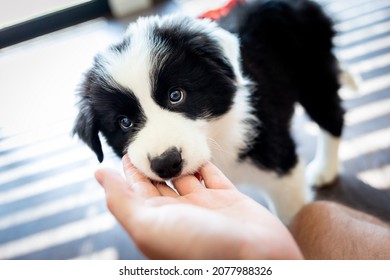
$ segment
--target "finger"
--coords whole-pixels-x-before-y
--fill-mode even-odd
[[[162,196],[178,197],[179,195],[170,187],[164,183],[158,182],[155,186]]]
[[[206,188],[215,189],[236,189],[234,185],[231,182],[215,165],[210,162],[208,162],[200,168],[200,173],[204,181]]]
[[[122,159],[123,167],[127,182],[129,183],[131,188],[140,196],[144,198],[148,198],[154,196],[159,196],[160,194],[159,192],[148,178],[144,176],[141,172],[139,172],[136,168],[131,162],[128,156],[126,154]]]
[[[121,223],[130,218],[136,213],[137,207],[140,204],[138,199],[132,190],[128,188],[128,185],[124,178],[116,172],[112,170],[108,169],[100,169],[95,172],[95,177],[97,180],[103,187],[105,191],[106,197],[107,206],[110,211]]]
[[[181,177],[173,181],[173,185],[174,185],[179,194],[183,196],[188,194],[191,193],[197,189],[202,188],[203,188],[203,186],[195,176],[191,175],[187,175],[182,177]]]

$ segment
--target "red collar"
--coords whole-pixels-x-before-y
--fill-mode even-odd
[[[214,21],[215,21],[228,14],[233,7],[240,3],[243,3],[247,0],[229,0],[229,1],[225,6],[215,9],[208,11],[198,16],[198,18],[204,19],[202,18],[208,18]]]

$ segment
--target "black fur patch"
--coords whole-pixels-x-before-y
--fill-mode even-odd
[[[107,142],[118,156],[123,156],[125,147],[130,143],[140,129],[145,125],[146,119],[145,115],[137,99],[131,91],[122,87],[103,73],[97,61],[94,66],[87,74],[80,93],[80,112],[76,122],[74,132],[95,151],[100,162],[104,159],[98,135],[100,130],[106,138]],[[131,129],[124,131],[120,126],[118,119],[123,116],[127,116],[133,124]]]
[[[189,23],[185,22],[178,22],[173,26],[164,26],[155,29],[153,35],[154,47],[153,52],[155,64],[153,68],[152,77],[154,88],[153,97],[160,106],[169,110],[182,113],[187,117],[192,119],[201,118],[214,118],[222,115],[228,111],[232,105],[234,95],[236,91],[235,80],[235,76],[232,67],[229,62],[224,56],[221,48],[215,40],[206,33],[190,30],[187,25]],[[170,104],[168,97],[171,88],[179,88],[185,90],[185,100],[179,104],[175,105]]]
[[[280,174],[285,174],[296,164],[297,160],[294,143],[290,135],[290,124],[295,102],[300,102],[312,119],[318,123],[320,127],[337,137],[341,135],[343,124],[343,111],[338,94],[339,87],[337,62],[332,53],[332,38],[334,34],[331,21],[316,3],[304,0],[289,1],[285,0],[260,0],[248,5],[239,6],[227,17],[221,19],[220,23],[240,37],[244,74],[248,76],[255,82],[256,86],[252,96],[252,103],[255,109],[255,113],[261,123],[258,128],[260,132],[252,146],[241,154],[242,159],[249,157],[261,167],[277,171]]]

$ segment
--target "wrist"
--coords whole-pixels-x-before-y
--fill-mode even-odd
[[[268,230],[262,229],[255,229],[251,231],[247,231],[243,236],[239,252],[239,259],[266,259],[270,260],[281,259],[303,259],[302,254],[297,244],[288,230],[283,227],[279,228],[269,228]]]

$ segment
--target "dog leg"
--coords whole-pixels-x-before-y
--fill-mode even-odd
[[[340,138],[332,135],[324,130],[320,130],[320,133],[317,140],[317,147],[314,159],[307,167],[305,173],[305,178],[306,182],[309,187],[315,186],[317,187],[321,187],[330,183],[334,181],[337,176],[339,172],[339,168],[338,151],[340,143]]]
[[[269,210],[279,217],[283,223],[288,224],[299,210],[306,204],[312,201],[314,195],[304,182],[304,165],[303,160],[300,159],[296,165],[292,168],[288,174],[282,176],[273,171],[263,170],[258,168],[249,162],[236,166],[228,170],[223,170],[233,182],[235,185],[247,184],[256,188],[260,188],[265,194],[269,207],[268,205]]]
[[[281,177],[274,174],[273,180],[270,180],[265,188],[267,194],[273,203],[274,209],[278,217],[287,225],[291,222],[292,219],[303,206],[313,200],[313,194],[310,188],[308,188],[304,181],[304,165],[302,160],[299,160],[295,167],[290,172],[290,173]]]

